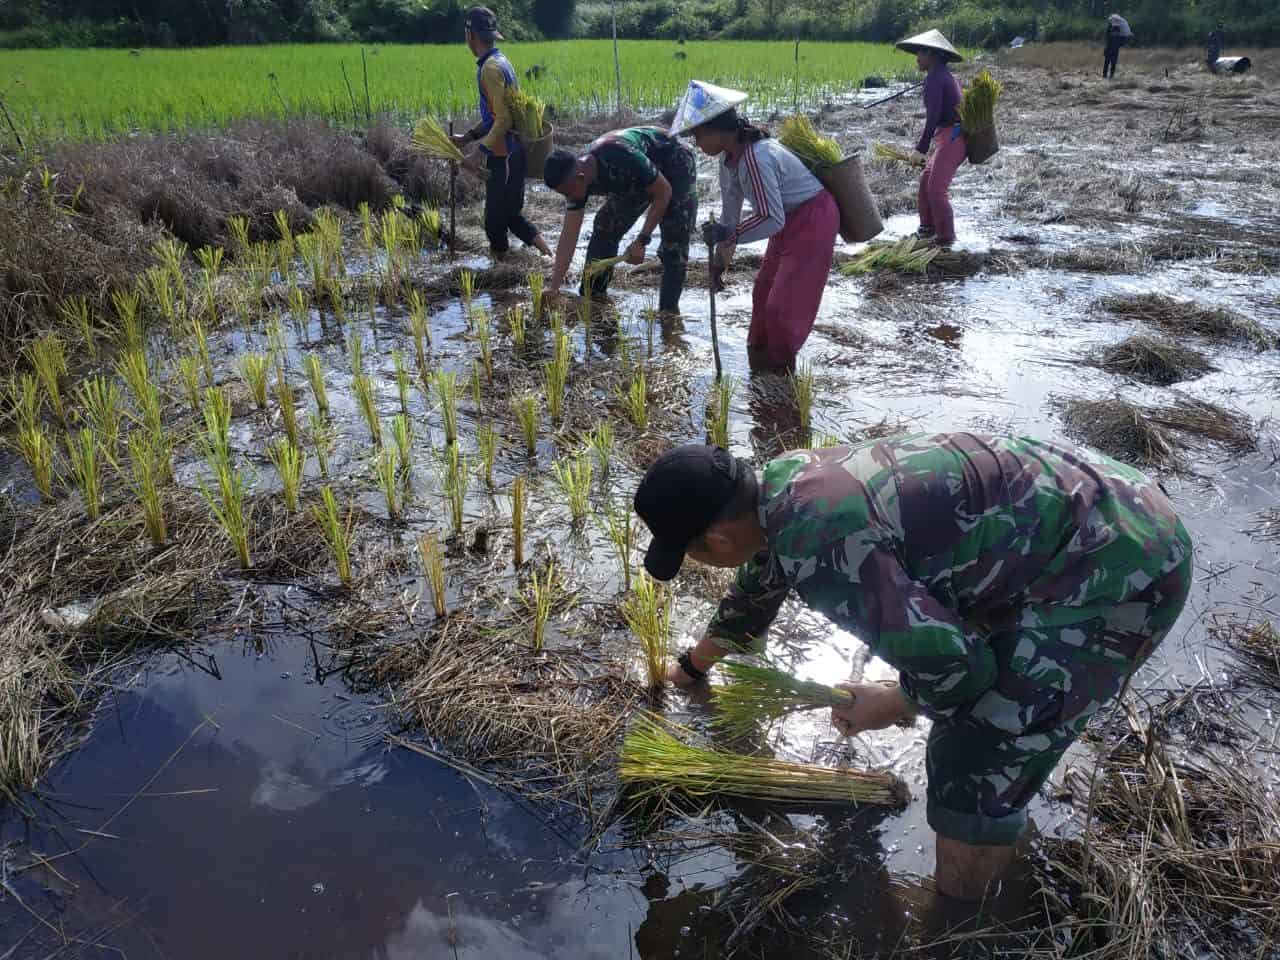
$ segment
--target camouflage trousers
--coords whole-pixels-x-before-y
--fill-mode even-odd
[[[660,225],[659,259],[663,267],[659,301],[659,310],[677,312],[687,272],[690,244],[697,218],[696,164],[692,152],[681,146],[673,158],[661,171],[671,184],[672,194],[669,205]],[[648,193],[638,191],[633,193],[609,195],[596,215],[586,254],[586,262],[618,256],[621,240],[650,205]],[[606,293],[612,276],[611,269],[596,276],[590,293],[600,297]],[[587,296],[584,282],[580,292]]]
[[[934,723],[927,746],[928,822],[939,835],[975,845],[1007,845],[1015,843],[1027,824],[1026,807],[1047,780],[1071,743],[1084,731],[1092,715],[1119,694],[1128,680],[1173,626],[1183,608],[1191,584],[1193,549],[1189,536],[1169,505],[1158,541],[1138,543],[1121,538],[1091,556],[1093,572],[1081,594],[1059,600],[1036,596],[987,624],[987,639],[997,656],[998,674],[995,686],[970,705]]]

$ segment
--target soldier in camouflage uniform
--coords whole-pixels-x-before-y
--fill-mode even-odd
[[[687,273],[689,246],[697,215],[696,166],[692,152],[659,127],[637,127],[609,133],[595,140],[581,158],[559,149],[547,159],[544,178],[548,186],[569,199],[549,289],[557,292],[565,280],[575,250],[588,199],[592,196],[607,197],[595,218],[586,254],[586,262],[616,257],[624,234],[648,211],[641,233],[627,250],[628,263],[641,263],[655,227],[662,230],[657,254],[663,266],[659,309],[676,313]],[[607,291],[613,270],[606,270],[593,279],[591,295],[602,295]],[[589,295],[584,282],[580,293]]]
[[[761,478],[722,450],[693,445],[670,452],[652,466],[636,493],[635,508],[654,534],[645,565],[658,580],[673,578],[685,555],[718,566],[742,566],[702,640],[682,656],[670,679],[682,684],[696,682],[727,652],[762,652],[768,627],[791,590],[900,671],[898,686],[856,685],[854,706],[836,711],[832,721],[844,732],[879,729],[920,712],[933,721],[927,749],[928,821],[938,835],[937,883],[944,893],[977,899],[1012,860],[1013,846],[1027,823],[1025,809],[1094,712],[1114,697],[1176,622],[1190,588],[1192,541],[1157,483],[1132,468],[1092,451],[1023,438],[944,434],[896,437],[859,446],[790,452],[768,463]]]

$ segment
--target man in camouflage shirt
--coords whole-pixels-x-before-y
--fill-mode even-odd
[[[699,562],[741,569],[700,642],[681,657],[670,678],[683,686],[698,681],[725,653],[763,650],[767,629],[789,592],[857,636],[899,672],[899,685],[851,684],[855,704],[832,712],[835,725],[846,734],[882,728],[921,712],[933,721],[926,755],[928,819],[937,835],[937,884],[949,895],[977,900],[1006,868],[1027,821],[1025,809],[1092,715],[1117,694],[1179,617],[1191,583],[1192,543],[1164,492],[1142,473],[1094,452],[1025,438],[945,434],[898,437],[859,446],[791,452],[767,464],[761,477],[722,450],[703,446],[678,447],[653,464],[636,492],[635,508],[654,534],[645,565],[657,580],[674,578],[686,554]]]
[[[605,196],[605,201],[596,216],[586,254],[586,262],[617,257],[622,237],[647,210],[640,234],[627,249],[627,263],[641,264],[655,228],[662,229],[658,255],[663,267],[658,309],[676,313],[687,273],[689,246],[697,215],[696,165],[692,152],[660,127],[636,127],[608,133],[594,141],[581,158],[559,149],[547,159],[543,176],[547,186],[568,198],[566,212],[549,287],[553,297],[563,284],[573,257],[590,196]],[[600,272],[588,292],[584,278],[581,294],[603,295],[607,291],[613,270]]]

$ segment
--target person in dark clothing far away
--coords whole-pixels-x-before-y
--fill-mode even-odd
[[[1108,18],[1106,31],[1103,74],[1103,78],[1113,78],[1118,64],[1118,56],[1120,48],[1126,44],[1133,35],[1127,21],[1118,14],[1113,14]]]
[[[1225,43],[1224,28],[1223,22],[1219,21],[1214,30],[1209,33],[1206,44],[1206,59],[1208,68],[1211,73],[1218,73],[1218,68],[1217,64],[1222,55]]]
[[[482,6],[468,10],[465,22],[465,42],[477,60],[477,80],[481,121],[472,130],[453,138],[462,149],[476,142],[479,147],[468,156],[466,165],[477,173],[484,165],[487,169],[484,227],[494,256],[501,257],[509,251],[508,231],[547,257],[552,252],[537,230],[523,215],[527,156],[512,127],[512,121],[506,91],[519,85],[514,68],[494,43],[502,39],[494,12]]]

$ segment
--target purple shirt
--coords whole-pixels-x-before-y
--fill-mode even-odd
[[[916,148],[921,154],[927,154],[930,143],[938,129],[950,127],[959,122],[958,108],[962,96],[961,87],[957,79],[953,76],[945,62],[933,67],[926,76],[923,93],[926,110],[926,123],[924,132]]]

